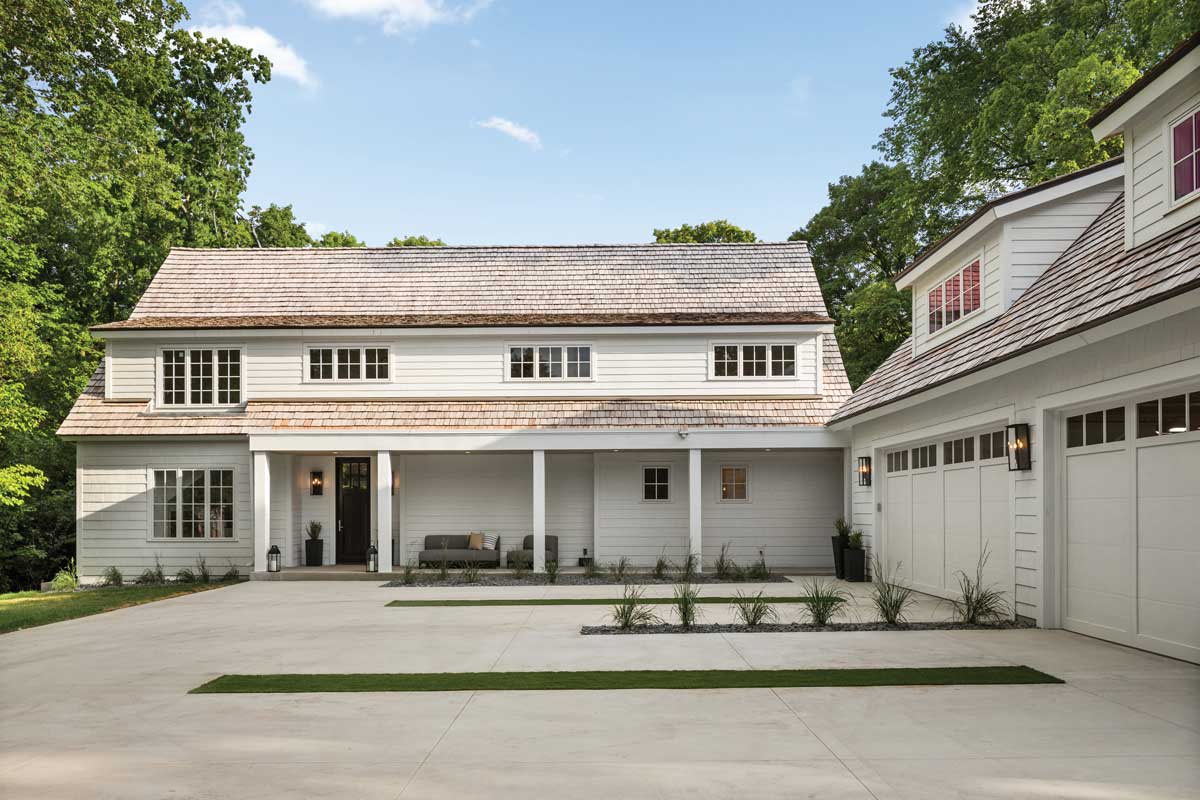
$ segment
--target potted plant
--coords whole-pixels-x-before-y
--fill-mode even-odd
[[[865,553],[863,549],[862,532],[856,531],[848,535],[847,545],[843,552],[844,572],[845,580],[853,582],[862,582],[866,581],[865,568]]]
[[[305,543],[305,565],[309,567],[319,566],[323,565],[323,541],[320,537],[323,527],[321,522],[312,519],[306,526],[305,531],[308,537]]]
[[[851,533],[851,526],[844,518],[840,517],[835,522],[835,534],[831,537],[834,558],[835,574],[838,579],[845,579],[844,560],[844,552],[847,547]]]

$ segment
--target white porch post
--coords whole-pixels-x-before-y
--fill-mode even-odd
[[[380,573],[393,571],[392,551],[392,473],[391,456],[389,451],[378,451],[376,459],[376,507],[378,566]]]
[[[262,451],[254,451],[253,457],[254,546],[253,563],[255,572],[267,572],[267,551],[270,545],[270,453]]]
[[[545,488],[545,450],[533,450],[532,455],[532,500],[533,556],[534,563],[533,568],[535,572],[545,572],[546,503]]]
[[[702,451],[698,449],[688,449],[688,492],[689,514],[689,553],[695,557],[697,573],[702,570]]]

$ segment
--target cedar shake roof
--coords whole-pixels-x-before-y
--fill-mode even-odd
[[[1200,287],[1200,220],[1192,221],[1131,251],[1124,251],[1124,196],[1115,200],[1069,248],[999,317],[914,358],[910,339],[906,340],[859,388],[830,421],[839,422],[940,385],[1182,293]]]
[[[765,244],[665,244],[493,247],[172,249],[127,321],[98,326],[100,330],[133,328],[196,327],[211,317],[219,327],[295,327],[304,318],[329,322],[338,327],[365,325],[477,325],[630,324],[606,319],[651,320],[646,324],[710,324],[710,320],[755,321],[752,315],[771,314],[786,322],[828,321],[828,315],[805,242]]]
[[[113,436],[244,435],[267,432],[353,430],[404,431],[499,431],[569,429],[738,428],[821,426],[851,394],[834,337],[825,336],[823,358],[823,396],[818,399],[640,399],[502,400],[353,400],[339,401],[271,400],[249,401],[244,408],[226,412],[188,413],[174,412],[150,413],[147,401],[104,401],[104,365],[101,363],[57,433],[68,437]]]

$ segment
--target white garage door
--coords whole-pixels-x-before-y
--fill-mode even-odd
[[[989,552],[984,581],[1007,591],[1011,602],[1012,585],[1008,515],[1008,473],[1004,457],[1003,430],[991,430],[897,449],[884,455],[884,547],[888,564],[920,591],[947,597],[957,594],[959,571],[973,576],[984,546]]]
[[[1194,661],[1200,660],[1200,504],[1200,391],[1139,400],[1068,415],[1065,427],[1066,561],[1064,603],[1064,628]]]

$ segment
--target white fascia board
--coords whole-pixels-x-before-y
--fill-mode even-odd
[[[1104,119],[1092,128],[1094,140],[1098,142],[1121,133],[1128,123],[1147,109],[1165,94],[1192,74],[1200,69],[1200,48],[1197,48],[1181,59],[1131,97]]]
[[[908,289],[921,277],[927,273],[938,268],[954,252],[974,238],[986,232],[998,219],[997,210],[994,206],[977,219],[973,223],[946,242],[940,247],[937,254],[932,256],[912,271],[904,275],[895,281],[896,287],[901,290]]]
[[[511,432],[465,431],[450,433],[443,431],[418,432],[392,431],[363,432],[359,431],[269,432],[250,434],[250,451],[324,453],[373,452],[383,450],[403,452],[494,452],[539,450],[556,451],[608,451],[716,449],[734,450],[749,449],[841,449],[849,445],[849,436],[822,427],[794,428],[689,430],[679,429],[589,431],[585,430],[516,431]]]
[[[281,337],[302,338],[306,337],[341,338],[456,337],[507,337],[512,338],[573,337],[615,335],[694,335],[721,336],[800,334],[812,335],[833,333],[835,327],[828,323],[760,325],[554,326],[460,327],[298,328],[140,329],[91,331],[94,337],[100,339],[185,339],[196,338],[217,339],[276,338]]]

